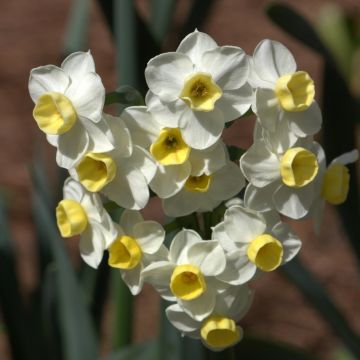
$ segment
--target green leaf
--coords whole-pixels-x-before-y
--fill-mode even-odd
[[[228,152],[229,152],[230,160],[233,161],[239,161],[240,157],[247,151],[245,150],[233,145],[229,145],[231,146],[227,146]]]
[[[120,350],[102,359],[103,360],[158,360],[157,356],[158,348],[158,341],[152,341],[144,343],[135,345],[127,346]]]
[[[169,28],[172,21],[174,10],[176,4],[176,0],[151,0],[151,27],[152,33],[155,39],[160,46],[166,37]]]
[[[89,16],[90,4],[89,0],[74,0],[71,8],[67,26],[64,39],[64,51],[65,55],[71,54],[71,53],[76,51],[87,50],[87,33],[89,21]]]
[[[304,267],[298,259],[293,259],[292,261],[281,268],[282,273],[295,285],[310,302],[324,319],[331,327],[333,331],[353,353],[356,358],[360,358],[360,339],[353,331],[342,314],[333,303],[329,295],[309,270]]]
[[[299,14],[292,8],[290,6],[274,2],[267,6],[266,11],[271,20],[286,32],[290,34],[298,40],[311,48],[322,55],[330,61],[334,61],[329,51],[325,46],[312,26],[306,19]]]
[[[84,299],[84,295],[79,285],[72,267],[63,245],[62,239],[59,238],[58,232],[52,214],[39,193],[35,192],[34,199],[35,219],[38,226],[38,231],[48,238],[57,273],[57,294],[59,311],[58,316],[58,320],[60,324],[61,337],[63,344],[64,359],[68,360],[91,360],[97,358],[97,341],[91,318]]]
[[[123,108],[130,106],[138,106],[145,105],[144,99],[140,92],[134,88],[127,85],[125,85],[120,87],[113,92],[106,94],[105,101],[105,105],[119,104],[123,106]]]

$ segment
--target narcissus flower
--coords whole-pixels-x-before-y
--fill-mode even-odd
[[[213,311],[217,292],[222,291],[228,286],[217,280],[216,276],[220,274],[225,270],[226,262],[224,251],[219,245],[217,241],[204,241],[195,231],[184,229],[174,237],[170,247],[168,261],[161,261],[155,262],[146,267],[143,272],[144,279],[155,287],[159,292],[161,296],[170,301],[177,301],[189,315],[198,320],[202,320]]]
[[[102,259],[104,251],[114,239],[117,233],[114,225],[110,217],[102,205],[99,195],[88,192],[75,180],[68,178],[65,182],[63,190],[64,199],[60,201],[56,209],[57,224],[60,232],[63,237],[71,237],[76,235],[80,235],[80,254],[84,261],[93,268],[97,268]]]
[[[30,95],[35,104],[33,115],[39,127],[47,136],[49,143],[57,148],[56,160],[59,166],[68,169],[74,165],[87,151],[90,146],[97,152],[102,152],[112,150],[114,146],[111,138],[107,136],[108,129],[101,116],[104,104],[105,90],[100,78],[96,73],[93,59],[90,53],[77,52],[70,55],[64,60],[60,68],[53,65],[41,66],[30,71],[29,88]]]
[[[247,186],[245,196],[245,206],[262,211],[271,209],[275,209],[282,214],[294,219],[298,219],[306,216],[310,209],[313,199],[315,188],[314,181],[318,174],[320,158],[320,145],[313,141],[310,137],[297,140],[295,144],[288,149],[283,143],[288,143],[288,138],[282,138],[281,134],[273,133],[271,143],[264,138],[256,138],[253,144],[245,153],[241,158],[240,165],[243,172],[250,184]]]
[[[287,123],[288,129],[299,137],[303,137],[314,134],[320,130],[322,119],[321,112],[318,105],[314,99],[315,93],[314,83],[310,76],[304,71],[296,71],[296,63],[292,55],[288,49],[280,43],[265,39],[258,44],[250,61],[251,67],[249,82],[255,90],[255,100],[253,106],[253,110],[257,115],[262,126],[269,131],[273,132],[277,130],[278,126],[283,122]]]
[[[301,242],[297,236],[292,232],[290,226],[280,221],[280,217],[275,222],[273,214],[269,215],[271,219],[268,223],[266,217],[259,212],[236,205],[227,209],[224,216],[224,221],[215,226],[213,230],[212,238],[218,240],[228,254],[227,261],[227,267],[224,273],[219,276],[219,279],[227,280],[234,285],[241,284],[248,281],[254,276],[257,269],[267,272],[274,270],[283,264],[291,260],[298,252],[301,246]]]
[[[72,177],[81,183],[88,191],[95,192],[101,192],[120,206],[129,209],[141,209],[145,207],[149,199],[149,192],[148,185],[155,175],[157,168],[156,163],[148,152],[144,149],[137,145],[133,145],[129,131],[121,118],[103,114],[103,121],[108,125],[110,136],[114,139],[115,149],[108,152],[97,153],[94,147],[90,146],[87,153],[69,171]]]
[[[141,290],[143,286],[143,282],[142,271],[144,267],[155,261],[166,260],[168,253],[163,244],[165,236],[165,232],[162,226],[158,223],[154,221],[144,221],[140,213],[136,211],[125,210],[122,215],[120,221],[120,226],[116,226],[117,230],[117,234],[108,249],[109,253],[109,258],[108,262],[110,266],[119,269],[122,277],[124,281],[128,286],[133,295],[137,295]]]
[[[196,31],[187,36],[180,44],[175,52],[163,53],[150,60],[145,71],[145,75],[150,91],[147,97],[147,104],[151,112],[160,118],[163,124],[168,127],[179,128],[186,143],[193,148],[202,149],[209,147],[218,140],[224,127],[224,123],[236,119],[247,111],[251,105],[252,90],[247,81],[249,71],[248,60],[242,49],[234,46],[225,46],[219,47],[211,37],[204,33]]]
[[[184,335],[197,339],[200,339],[205,346],[214,351],[220,351],[231,346],[233,346],[241,340],[243,336],[243,329],[236,323],[241,320],[248,311],[251,305],[253,296],[251,290],[246,286],[239,286],[235,287],[230,287],[220,294],[217,295],[213,312],[205,318],[201,320],[196,320],[189,315],[180,304],[173,304],[166,309],[166,314],[168,319],[172,324],[176,328]]]

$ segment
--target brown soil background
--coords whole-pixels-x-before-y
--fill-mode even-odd
[[[11,206],[11,228],[15,243],[19,276],[25,297],[38,282],[35,268],[34,235],[31,213],[31,185],[28,168],[35,151],[41,151],[49,163],[54,164],[54,151],[36,127],[31,115],[33,105],[27,91],[28,74],[31,68],[47,64],[60,64],[64,36],[71,0],[18,0],[10,1],[0,0],[0,99],[1,119],[0,142],[0,186],[5,189]],[[253,285],[256,290],[255,303],[243,323],[245,331],[272,339],[276,339],[302,347],[322,359],[332,359],[332,352],[342,345],[334,336],[328,326],[290,283],[276,272],[258,279]],[[307,221],[298,223],[294,227],[304,242],[300,257],[319,278],[356,331],[360,334],[360,281],[358,269],[342,227],[333,208],[327,207],[321,236],[316,237]],[[321,90],[321,58],[276,28],[265,16],[263,9],[267,1],[261,0],[218,0],[203,29],[216,39],[219,44],[230,44],[242,47],[246,52],[251,53],[258,42],[264,38],[276,39],[284,43],[294,54],[300,68],[309,71]],[[111,92],[115,87],[114,50],[109,32],[98,9],[94,4],[91,11],[90,46],[97,65],[97,71],[103,79],[106,89]],[[157,295],[150,287],[146,287],[141,295],[136,298],[134,341],[140,342],[154,337],[157,331],[158,303]],[[228,142],[248,147],[251,141],[251,122],[240,122],[225,135]],[[310,21],[315,22],[321,8],[326,1],[315,0],[291,1],[286,1],[304,14]],[[10,360],[9,348],[5,334],[0,336],[0,359]],[[358,0],[337,1],[358,14],[360,5]],[[156,202],[144,213],[150,217],[161,219]],[[184,13],[190,1],[179,1],[177,20]],[[147,1],[140,1],[141,10],[146,14]],[[107,354],[109,344],[105,340],[101,351]],[[70,252],[74,261],[78,261],[78,254],[77,250]],[[105,322],[103,333],[105,337],[110,333]],[[70,248],[75,249],[77,244],[68,244]],[[318,90],[318,101],[321,95]]]

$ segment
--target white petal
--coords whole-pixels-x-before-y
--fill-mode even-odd
[[[184,311],[196,321],[201,321],[211,314],[215,306],[216,294],[214,290],[208,287],[206,291],[202,295],[195,299],[188,301],[178,300],[179,304],[183,307]]]
[[[130,292],[131,291],[132,295],[138,295],[142,289],[143,285],[143,278],[141,275],[142,267],[139,263],[139,265],[132,269],[126,270],[122,270],[121,272],[121,276],[123,280],[129,288]]]
[[[271,81],[267,81],[260,78],[255,69],[254,64],[253,57],[248,55],[248,59],[250,70],[248,80],[249,83],[254,90],[258,88],[271,89],[275,88],[274,87],[274,83]]]
[[[208,240],[193,244],[190,248],[188,252],[188,258],[190,263],[200,268],[201,272],[206,276],[215,276],[219,274],[224,271],[226,264],[226,260],[225,255],[223,250],[216,240]]]
[[[95,122],[97,122],[101,120],[102,113],[105,99],[105,89],[103,85],[100,77],[95,73],[88,73],[77,81],[72,82],[68,89],[66,91],[65,95],[70,98],[79,116],[82,116],[90,119]]]
[[[144,281],[153,285],[160,294],[160,295],[164,294],[169,296],[169,288],[171,276],[174,268],[174,265],[166,261],[158,261],[160,262],[155,262],[151,264],[143,269],[142,274]]]
[[[72,167],[84,156],[87,151],[90,144],[89,136],[85,129],[80,121],[76,121],[73,127],[67,132],[59,136],[58,141],[58,148],[56,156],[56,161],[58,165],[63,168],[68,169]]]
[[[121,216],[120,221],[120,225],[124,231],[126,235],[131,236],[135,236],[134,233],[134,229],[135,225],[144,221],[143,217],[139,211],[129,210],[124,210]]]
[[[261,214],[250,209],[238,206],[234,206],[226,210],[224,218],[224,223],[226,231],[228,236],[236,242],[247,243],[254,239],[258,236],[264,233],[266,227],[266,223],[264,218]]]
[[[224,272],[217,276],[217,279],[229,284],[237,286],[245,283],[251,280],[254,276],[256,272],[256,267],[253,263],[249,261],[248,257],[240,251],[238,250],[228,254],[226,260],[226,267]]]
[[[283,111],[283,120],[288,121],[291,131],[295,133],[297,136],[302,137],[313,135],[318,132],[321,128],[322,120],[322,116],[321,111],[317,103],[314,101],[310,107],[306,110],[301,112],[289,112]]]
[[[61,69],[53,65],[49,65],[36,68],[31,70],[29,81],[29,92],[32,99],[35,103],[42,94],[46,92],[58,92],[63,94],[66,90],[70,83],[70,79],[68,75]]]
[[[202,241],[202,240],[199,234],[193,230],[184,229],[177,233],[174,237],[170,246],[169,253],[169,257],[170,261],[177,264],[185,263],[189,260],[187,254],[190,246],[194,244]]]
[[[296,63],[292,54],[285,46],[280,43],[276,41],[265,39],[258,44],[254,51],[253,57],[254,63],[254,68],[259,77],[263,80],[275,83],[274,82],[283,75],[292,73],[296,71]]]
[[[61,66],[64,71],[73,79],[78,79],[90,72],[95,72],[95,67],[94,60],[89,50],[88,52],[75,52],[69,55],[63,62]]]
[[[333,160],[331,163],[339,163],[345,165],[353,163],[357,161],[359,156],[359,153],[357,149],[355,149],[351,151],[343,154]]]
[[[153,92],[149,91],[148,92],[145,99],[148,109],[153,116],[157,123],[159,123],[163,127],[167,127],[174,128],[179,126],[179,121],[183,114],[188,108],[186,104],[183,100],[179,99],[170,103],[162,102],[160,98],[152,93]]]
[[[71,199],[75,200],[79,203],[81,201],[85,193],[85,189],[82,187],[80,183],[76,181],[69,177],[65,180],[63,188],[63,195],[64,199]]]
[[[275,182],[265,187],[258,188],[250,184],[247,185],[244,196],[244,200],[245,206],[254,210],[259,211],[267,211],[273,209],[274,205],[272,199],[273,192],[279,187],[279,182]]]
[[[188,215],[197,210],[199,207],[202,198],[201,193],[195,193],[187,190],[183,188],[183,189],[178,192],[173,196],[168,198],[163,199],[162,203],[163,205],[163,209],[166,215],[172,217],[178,217]]]
[[[106,152],[110,151],[114,149],[115,141],[109,128],[106,122],[102,118],[98,123],[94,123],[90,120],[86,118],[80,118],[81,123],[82,122],[83,126],[87,133],[90,141],[89,148],[93,152],[99,153]]]
[[[172,52],[171,52],[158,55],[150,60],[145,70],[145,76],[148,87],[153,93],[160,97],[161,100],[167,102],[171,102],[178,99],[184,84],[185,79],[193,70],[193,65],[189,57],[183,54]]]
[[[280,213],[293,219],[300,219],[307,215],[309,211],[313,201],[314,197],[314,187],[310,184],[302,188],[296,189],[290,188],[284,185],[280,186],[276,191],[273,196],[273,201],[277,209]]]
[[[165,166],[159,165],[156,173],[149,185],[154,192],[161,198],[167,198],[173,196],[181,190],[190,174],[191,168],[190,164],[188,161],[181,165]]]
[[[184,333],[192,332],[197,330],[200,328],[201,324],[193,319],[187,314],[184,311],[179,304],[174,304],[166,308],[166,315],[171,324],[180,331]]]
[[[227,159],[227,154],[226,149],[223,142],[220,140],[211,147],[205,150],[198,150],[192,149],[189,157],[189,161],[191,164],[191,176],[199,176],[204,173],[209,175],[217,171],[226,165]]]
[[[79,244],[81,257],[88,265],[94,268],[98,267],[102,259],[105,248],[103,237],[102,228],[101,224],[93,222],[81,235]]]
[[[156,173],[157,169],[157,165],[155,161],[148,151],[136,145],[135,145],[133,149],[133,151],[132,155],[128,160],[132,165],[134,168],[140,170],[143,175],[148,183],[152,180]]]
[[[227,200],[232,197],[238,194],[245,185],[245,179],[238,165],[232,162],[227,162],[229,163],[214,174],[210,184],[209,192],[211,193],[211,197],[215,199],[220,201]],[[202,195],[206,196],[206,192]]]
[[[239,88],[244,85],[247,80],[249,72],[249,66],[247,58],[244,52],[241,48],[233,46],[221,46],[205,52],[201,58],[201,66],[204,72],[209,72],[212,76],[212,78],[218,86],[225,90],[234,90]]]
[[[255,98],[256,114],[258,115],[258,119],[262,127],[266,129],[271,132],[274,132],[280,120],[280,111],[276,97],[274,91],[270,89],[257,89],[255,93]]]
[[[145,221],[136,224],[133,228],[133,232],[134,236],[141,248],[143,252],[149,254],[153,254],[158,251],[164,240],[165,236],[165,232],[162,226],[158,223],[154,221]]]
[[[282,262],[283,264],[289,261],[295,257],[300,250],[302,244],[301,241],[288,224],[280,222],[272,229],[272,232],[277,239],[282,242],[284,254]]]
[[[185,37],[181,42],[176,51],[179,53],[187,54],[194,64],[200,64],[202,55],[206,51],[211,50],[217,47],[217,43],[207,34],[199,31],[194,31]]]
[[[219,109],[215,108],[212,112],[199,112],[187,111],[180,120],[180,128],[184,141],[191,147],[197,149],[204,149],[209,147],[215,143],[220,137],[224,127],[224,119],[222,113]]]
[[[225,122],[228,122],[236,119],[246,113],[249,109],[252,103],[254,94],[252,89],[250,85],[247,83],[238,89],[234,90],[228,90],[224,91],[220,99],[216,103],[216,107],[220,109],[223,114]]]
[[[227,235],[225,227],[224,222],[219,222],[216,226],[212,228],[212,235],[211,239],[214,240],[218,241],[219,243],[223,248],[226,252],[232,252],[236,250],[237,250],[237,248],[233,239],[232,239]]]
[[[280,178],[279,161],[276,155],[269,150],[266,146],[264,141],[260,140],[251,146],[245,154],[244,153],[240,160],[240,165],[243,173],[249,182],[255,186],[259,187],[263,187]]]
[[[158,138],[161,128],[160,124],[157,123],[154,118],[147,110],[146,106],[133,106],[125,109],[121,115],[121,117],[124,121],[129,129],[133,140],[135,144],[145,148],[147,148]]]

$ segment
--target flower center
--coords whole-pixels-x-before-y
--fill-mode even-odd
[[[162,129],[158,138],[150,147],[150,151],[153,156],[160,164],[165,165],[175,165],[182,164],[188,159],[190,152],[191,148],[183,141],[180,130],[176,128],[165,128]]]
[[[56,212],[57,224],[62,237],[69,237],[81,234],[86,228],[88,223],[88,219],[86,213],[81,204],[73,200],[65,199],[59,202],[56,208]]]
[[[350,175],[347,167],[341,164],[336,163],[331,165],[326,171],[324,175],[322,187],[322,191],[321,196],[325,199],[330,203],[334,205],[338,205],[342,203],[346,200],[349,190]]]
[[[196,111],[213,111],[215,103],[222,95],[222,91],[218,85],[213,81],[210,74],[204,73],[199,72],[192,75],[186,80],[183,88],[181,92],[180,97],[190,108]]]
[[[292,74],[285,75],[279,78],[276,83],[275,88],[275,93],[281,107],[285,110],[291,112],[298,112],[306,110],[310,106],[313,101],[315,94],[315,89],[313,81],[307,72],[299,71]]]
[[[67,97],[60,93],[54,92],[47,92],[38,98],[37,102],[33,111],[33,116],[40,129],[47,134],[58,135],[63,134],[71,129],[77,119],[77,113],[71,101]]]
[[[108,250],[109,252],[109,257],[108,264],[112,267],[123,269],[132,269],[136,267],[140,263],[142,256],[142,251],[140,247],[135,239],[129,236],[120,236],[112,243]]]
[[[116,164],[112,158],[106,154],[102,153],[89,153],[85,155],[85,156],[76,167],[76,171],[78,175],[80,183],[90,192],[96,192],[101,190],[102,188],[113,180],[116,174]]]
[[[283,254],[283,248],[281,243],[275,238],[268,234],[264,234],[257,237],[251,241],[248,247],[247,252],[248,258],[259,268],[264,271],[268,272],[274,270],[281,265]]]
[[[172,274],[170,282],[170,288],[173,294],[178,298],[185,300],[192,300],[199,297],[201,295],[206,291],[206,283],[204,277],[199,268],[191,265],[180,265],[175,267]]]
[[[207,175],[203,174],[199,176],[189,176],[186,182],[185,183],[185,187],[188,191],[199,192],[207,192],[210,186],[211,180],[211,175]]]
[[[211,347],[216,349],[220,349],[228,347],[233,345],[240,341],[242,336],[242,331],[240,331],[240,327],[236,326],[235,321],[229,318],[220,316],[212,316],[205,320],[201,327],[200,331],[201,337],[205,343],[206,343]]]
[[[310,183],[316,176],[318,172],[318,164],[316,156],[312,152],[300,147],[288,149],[283,156],[280,162],[280,171],[283,183],[290,187],[296,188],[300,188]]]

